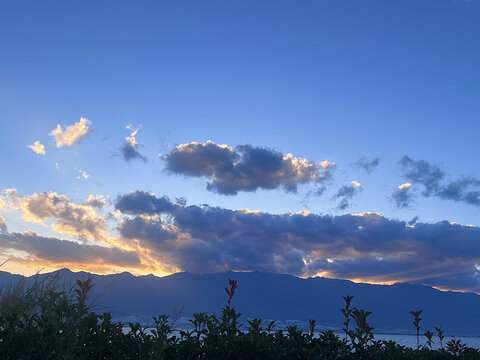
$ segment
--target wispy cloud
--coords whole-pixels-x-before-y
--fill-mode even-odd
[[[298,185],[309,184],[321,185],[331,178],[335,164],[326,160],[318,163],[302,158],[295,157],[289,153],[285,155],[275,150],[247,145],[240,145],[234,148],[227,145],[214,144],[211,140],[205,143],[193,142],[177,146],[164,157],[169,172],[194,177],[204,177],[210,180],[206,185],[209,191],[227,195],[234,195],[241,191],[255,191],[259,189],[271,189],[282,188],[288,192],[296,192]]]
[[[92,131],[91,126],[91,122],[87,119],[82,117],[80,120],[72,125],[68,126],[64,129],[59,123],[56,128],[51,131],[49,135],[50,135],[54,138],[57,148],[64,146],[69,147],[74,144],[80,142],[88,136]]]
[[[379,165],[380,161],[381,160],[377,157],[372,157],[364,156],[352,164],[363,169],[369,174]]]
[[[35,143],[31,145],[28,146],[31,150],[37,154],[41,155],[45,155],[46,153],[44,145],[42,145],[39,141],[35,141]]]
[[[125,142],[122,146],[120,150],[123,157],[125,161],[129,161],[136,160],[146,161],[146,157],[140,154],[138,150],[139,146],[140,146],[136,138],[136,136],[141,127],[135,129],[130,125],[126,125],[126,129],[130,130],[130,136],[125,137]]]
[[[342,186],[332,198],[336,200],[340,200],[337,206],[337,210],[344,210],[350,206],[351,199],[357,194],[361,191],[361,185],[358,181],[354,180],[350,184]]]
[[[85,179],[85,180],[89,178],[91,176],[88,173],[82,170],[76,169],[75,167],[75,171],[77,172],[77,179]]]
[[[445,180],[446,174],[441,168],[424,160],[416,161],[405,155],[400,161],[405,178],[412,184],[418,184],[423,186],[422,195],[426,197],[434,196],[433,197],[460,202],[476,206],[480,206],[480,180],[472,176],[466,177],[462,177],[458,179],[449,181]]]

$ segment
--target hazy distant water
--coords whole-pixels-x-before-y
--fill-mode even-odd
[[[416,335],[394,334],[375,334],[375,340],[384,340],[388,341],[390,340],[394,341],[399,344],[407,347],[416,348],[417,344]],[[459,339],[468,346],[474,348],[480,348],[480,337],[472,337],[464,336],[454,337],[446,336],[443,342],[445,347],[446,343],[452,339]],[[433,342],[433,348],[439,348],[440,344],[438,338],[434,335]],[[425,346],[426,342],[426,338],[424,335],[420,335],[420,344]],[[342,332],[335,332],[335,334],[342,338],[346,335]]]
[[[407,347],[416,348],[417,344],[416,334],[394,334],[374,333],[375,340],[385,340],[387,341],[392,340],[399,344]],[[444,347],[448,341],[452,339],[460,339],[465,344],[470,347],[476,348],[480,348],[480,337],[462,336],[445,336],[443,341]],[[307,331],[308,328],[305,322],[295,321],[290,321],[283,322],[279,321],[274,329],[274,331],[281,329],[285,331],[287,326],[293,325],[297,325],[300,330]],[[175,323],[175,328],[179,330],[192,330],[192,324],[187,320],[190,318],[183,317]],[[434,335],[433,342],[433,348],[435,349],[441,347],[438,338]],[[420,345],[425,345],[427,340],[422,331],[420,338]],[[345,338],[345,333],[340,330],[335,330],[334,333],[341,338]],[[151,326],[151,322],[147,322],[139,321],[149,328]],[[129,330],[128,326],[124,326],[123,330],[126,334]],[[122,319],[124,324],[127,325],[128,321],[127,319]],[[317,330],[323,331],[329,328],[325,328],[321,327]],[[128,319],[133,322],[140,319]],[[179,334],[177,330],[174,334],[178,336]],[[316,336],[320,335],[316,332]]]

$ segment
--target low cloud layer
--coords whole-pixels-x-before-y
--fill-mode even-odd
[[[296,192],[299,185],[306,184],[321,185],[330,178],[335,167],[333,163],[326,161],[315,163],[306,159],[295,157],[291,154],[286,154],[267,148],[254,147],[250,145],[240,145],[234,148],[229,146],[216,144],[211,141],[204,143],[193,142],[177,146],[165,156],[167,170],[171,173],[194,177],[204,177],[210,180],[206,185],[209,191],[227,195],[234,195],[241,191],[255,191],[259,189],[271,189],[282,188],[288,192]]]
[[[125,128],[131,131],[130,136],[127,136],[124,143],[120,149],[121,154],[125,161],[130,161],[137,160],[146,161],[146,157],[140,154],[138,150],[139,146],[140,146],[136,138],[136,136],[140,128],[133,129],[131,125],[129,125]]]
[[[90,264],[97,266],[113,265],[134,268],[141,266],[140,259],[136,252],[123,250],[118,248],[93,245],[82,244],[71,241],[63,240],[53,237],[43,237],[36,233],[29,231],[22,233],[15,232],[9,233],[3,219],[0,215],[0,252],[9,251],[10,253],[9,257],[15,257],[11,252],[23,252],[16,256],[24,257],[26,252],[28,259],[33,258],[37,263],[57,265],[58,264],[72,264],[83,265],[87,270]]]
[[[480,206],[480,179],[473,177],[464,177],[454,180],[445,180],[446,174],[440,167],[433,165],[424,160],[416,161],[405,155],[400,161],[402,168],[404,177],[413,185],[417,184],[423,186],[422,195],[426,197],[437,197],[443,199],[456,201],[476,206]]]
[[[57,149],[63,146],[69,147],[76,143],[80,142],[88,136],[92,131],[91,126],[91,122],[87,119],[82,117],[80,120],[72,125],[68,126],[64,129],[59,123],[56,128],[51,131],[50,135],[54,138]]]
[[[235,210],[206,206],[189,206],[144,192],[132,192],[119,197],[116,208],[126,215],[121,222],[119,230],[127,243],[135,242],[149,249],[153,257],[169,266],[174,266],[181,270],[199,273],[233,270],[257,270],[306,276],[318,274],[331,277],[386,283],[407,281],[460,290],[480,291],[480,283],[471,281],[479,274],[477,269],[480,262],[480,228],[446,222],[432,223],[410,223],[386,218],[376,213],[350,214],[335,216],[304,213],[275,215],[267,213],[245,210]]]

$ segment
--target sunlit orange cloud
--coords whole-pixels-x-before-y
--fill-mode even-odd
[[[57,149],[63,146],[69,147],[75,143],[80,141],[88,135],[91,131],[91,121],[85,118],[81,117],[80,120],[72,125],[65,127],[65,130],[59,123],[56,128],[51,131],[49,135],[51,135],[55,140]]]
[[[378,275],[371,276],[365,277],[340,277],[335,275],[328,271],[321,271],[316,273],[311,277],[321,277],[333,279],[338,279],[347,280],[351,281],[355,283],[362,283],[378,285],[391,285],[399,283],[411,282],[416,281],[421,281],[423,277],[417,275],[413,276],[409,273],[414,271],[418,273],[418,269],[413,269],[415,270],[402,272]],[[438,286],[426,285],[441,291],[468,292],[472,292],[472,289],[452,289],[445,286]],[[463,272],[463,270],[456,272],[446,272],[436,273],[436,275],[441,276],[450,275]],[[306,278],[310,276],[302,276],[302,278]],[[437,267],[445,266],[443,265],[438,265]]]
[[[386,280],[376,280],[373,278],[351,278],[347,277],[345,278],[340,278],[343,280],[348,280],[357,283],[365,283],[379,285],[392,285],[402,281]],[[312,276],[313,277],[321,277],[333,279],[340,279],[329,272],[327,271],[321,271]]]
[[[55,223],[51,225],[52,229],[56,232],[74,237],[93,239],[104,242],[106,241],[107,219],[97,213],[96,209],[92,206],[87,204],[77,204],[65,195],[58,194],[52,191],[37,193],[25,196],[19,195],[16,188],[5,190],[10,208],[21,210],[23,219],[28,222],[44,224],[46,220],[53,220]]]
[[[440,291],[447,291],[465,293],[472,293],[472,292],[480,295],[480,292],[476,292],[471,290],[472,289],[451,289],[447,287],[437,286],[431,286],[431,287]]]
[[[85,271],[90,273],[103,275],[110,274],[119,273],[127,271],[137,276],[140,275],[153,274],[157,276],[163,276],[171,274],[159,268],[153,268],[142,263],[139,267],[134,267],[122,266],[114,264],[99,263],[60,262],[56,263],[38,258],[34,256],[30,256],[27,258],[11,258],[2,266],[0,270],[22,275],[29,276],[39,273],[39,272],[44,273],[51,272],[63,268],[67,268],[73,271]]]

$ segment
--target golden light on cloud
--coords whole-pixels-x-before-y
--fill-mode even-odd
[[[402,184],[398,186],[399,191],[400,190],[403,190],[407,189],[413,185],[409,182]]]
[[[85,204],[76,204],[70,198],[65,195],[61,195],[54,192],[36,193],[26,196],[19,196],[16,189],[7,189],[5,192],[7,196],[8,202],[11,208],[21,210],[23,219],[28,222],[43,224],[49,219],[56,222],[50,225],[54,231],[75,237],[94,239],[101,242],[108,242],[108,237],[106,234],[106,219],[98,214],[93,206]]]
[[[51,135],[55,140],[57,149],[63,146],[68,147],[81,140],[89,134],[91,130],[90,126],[92,122],[87,119],[82,117],[80,120],[72,125],[68,126],[64,129],[62,127],[59,123],[56,128],[51,131],[49,135]]]
[[[39,273],[46,273],[58,270],[63,268],[67,268],[74,272],[83,271],[95,274],[104,275],[123,272],[127,271],[137,276],[152,273],[143,268],[119,266],[114,264],[102,263],[57,262],[53,262],[38,258],[32,255],[25,258],[9,257],[10,260],[5,263],[0,270],[26,276],[30,276]],[[162,273],[158,272],[154,275],[161,276],[169,275],[166,273]]]
[[[398,281],[378,280],[371,279],[367,278],[346,278],[346,280],[349,280],[355,283],[365,283],[377,285],[392,285],[398,282]]]
[[[78,174],[77,175],[77,179],[87,179],[91,176],[86,172],[82,170],[76,169],[74,170],[76,170]]]
[[[354,187],[358,188],[362,186],[361,185],[358,181],[354,180],[355,181],[351,181],[351,183]]]
[[[331,162],[327,160],[325,160],[318,163],[318,165],[324,169],[331,168],[331,167],[335,166],[335,163]]]
[[[126,128],[126,129],[131,130],[130,136],[127,136],[125,139],[129,145],[133,148],[136,148],[138,145],[138,143],[136,139],[136,136],[138,132],[141,127],[139,127],[134,130],[133,131],[133,127],[131,125],[127,125]]]
[[[40,141],[35,141],[35,143],[31,145],[28,146],[31,150],[37,154],[41,155],[45,155],[46,153],[44,145],[39,142]]]

